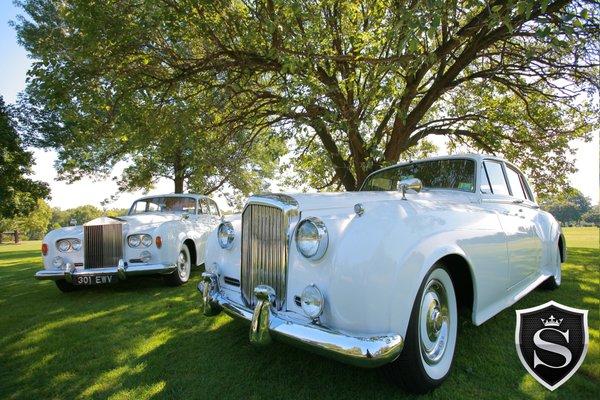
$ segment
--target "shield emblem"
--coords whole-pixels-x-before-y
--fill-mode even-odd
[[[516,310],[517,318],[515,338],[517,352],[522,363],[530,374],[544,386],[550,390],[554,390],[564,383],[575,373],[582,363],[587,352],[589,341],[587,315],[588,311],[565,306],[553,301],[550,301],[539,306],[521,310]]]

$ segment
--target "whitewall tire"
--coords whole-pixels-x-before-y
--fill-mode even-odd
[[[174,286],[178,286],[184,284],[189,280],[191,273],[191,266],[192,262],[190,252],[187,245],[183,244],[181,248],[176,261],[176,270],[165,278],[166,282],[170,285]]]
[[[430,270],[422,283],[414,303],[406,336],[405,346],[399,358],[391,364],[384,368],[386,374],[393,382],[402,386],[405,390],[415,393],[425,393],[440,385],[449,375],[453,362],[457,339],[458,317],[456,294],[452,280],[445,267],[441,265],[434,265]]]

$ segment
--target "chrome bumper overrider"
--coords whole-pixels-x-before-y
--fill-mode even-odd
[[[116,275],[119,279],[123,280],[130,276],[138,275],[161,274],[167,274],[176,270],[177,266],[174,264],[145,264],[141,265],[119,265],[115,267],[111,267],[87,269],[75,269],[72,265],[68,265],[64,270],[43,270],[39,271],[35,274],[35,278],[39,280],[60,280],[64,279],[68,282],[72,281],[73,277],[82,276]]]
[[[370,336],[354,336],[311,323],[301,323],[290,319],[275,310],[272,306],[274,292],[272,288],[262,285],[256,287],[254,293],[258,300],[254,310],[249,309],[228,299],[219,287],[217,275],[206,272],[202,274],[203,281],[199,283],[198,289],[202,294],[204,305],[204,314],[208,316],[218,315],[222,310],[231,316],[250,321],[250,342],[259,345],[265,345],[271,343],[271,337],[348,364],[364,367],[377,367],[394,361],[399,355],[403,347],[403,338],[399,335],[393,334]]]

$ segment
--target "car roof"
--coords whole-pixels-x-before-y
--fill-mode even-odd
[[[413,163],[447,159],[470,159],[481,162],[486,159],[499,160],[497,161],[507,162],[507,161],[497,156],[484,154],[472,153],[463,153],[459,154],[449,155],[435,156],[431,157],[423,158],[401,162],[378,170],[373,173],[380,171],[404,165],[412,164]]]
[[[151,198],[164,197],[174,197],[189,198],[193,198],[197,200],[204,198],[213,200],[209,197],[209,196],[197,194],[189,193],[168,193],[170,194],[165,194],[149,195],[141,197],[135,200],[142,200]]]

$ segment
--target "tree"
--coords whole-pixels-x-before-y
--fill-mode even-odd
[[[52,210],[44,200],[38,198],[36,208],[26,216],[15,218],[14,223],[15,228],[20,231],[30,240],[40,240],[48,232],[52,214]]]
[[[550,197],[542,197],[540,200],[541,207],[546,211],[550,212],[556,219],[562,223],[577,222],[581,220],[583,215],[590,210],[591,207],[589,198],[585,197],[578,189],[570,188],[558,194]]]
[[[29,74],[32,78],[20,99],[20,120],[30,143],[39,147],[55,149],[58,153],[58,171],[61,178],[70,182],[85,176],[108,177],[118,162],[126,160],[129,164],[118,181],[120,191],[147,190],[160,178],[172,179],[175,193],[181,193],[186,189],[209,194],[227,185],[245,193],[260,188],[264,179],[273,176],[277,158],[285,151],[282,140],[270,134],[268,124],[257,122],[248,129],[243,125],[226,127],[215,124],[227,108],[218,91],[205,90],[187,82],[173,81],[170,87],[157,90],[151,77],[133,73],[122,64],[130,55],[124,50],[144,45],[136,35],[144,32],[128,23],[122,25],[118,14],[110,16],[101,4],[73,3],[73,12],[69,11],[70,4],[35,0],[22,4],[32,20],[23,19],[17,29],[22,42],[36,60]],[[68,33],[70,29],[81,29],[92,36],[80,41]],[[103,19],[109,32],[96,31],[95,18]],[[105,39],[105,35],[112,37],[118,45],[111,50]],[[56,23],[69,28],[60,34],[51,27]],[[153,29],[150,24],[143,29]]]
[[[27,0],[23,3],[29,19],[21,19],[17,27],[20,39],[35,59],[28,91],[39,109],[48,109],[48,119],[71,131],[83,131],[80,120],[101,120],[106,128],[114,132],[129,98],[132,104],[148,91],[153,102],[172,101],[197,102],[215,113],[207,124],[221,133],[253,131],[263,137],[278,133],[294,147],[295,166],[315,186],[357,189],[372,170],[394,163],[432,136],[448,137],[451,148],[466,147],[502,155],[524,167],[542,194],[574,169],[569,141],[575,138],[587,138],[597,111],[584,95],[597,89],[599,15],[593,1],[584,0],[402,1],[264,1],[226,0],[203,2],[193,0],[145,2],[128,8],[123,2],[97,3],[75,0],[60,3],[47,0]],[[76,157],[60,159],[68,169]]]
[[[592,224],[593,224],[600,227],[600,205],[596,205],[582,215],[582,220],[587,223]]]
[[[182,102],[174,116],[195,102],[210,111],[204,134],[214,129],[224,138],[231,130],[244,136],[280,134],[294,147],[294,160],[313,186],[357,189],[371,171],[396,162],[429,137],[446,136],[452,148],[466,147],[503,155],[525,168],[541,193],[574,169],[569,141],[575,138],[587,138],[597,111],[583,94],[597,90],[598,10],[593,1],[584,0],[404,1],[264,1],[226,0],[203,2],[194,0],[143,2],[133,7],[121,2],[99,3],[75,0],[60,3],[49,0],[24,0],[23,6],[29,17],[16,24],[20,40],[35,59],[27,92],[38,110],[46,110],[41,126],[55,123],[70,133],[53,144],[71,146],[74,133],[86,132],[98,141],[107,131],[124,133],[134,125],[118,130],[133,104]],[[78,157],[61,152],[64,171],[82,172]],[[91,157],[90,161],[111,160],[113,145],[106,144],[105,157]],[[235,141],[244,148],[254,142]],[[220,164],[215,159],[208,169]]]
[[[33,162],[32,153],[23,149],[21,141],[17,133],[10,108],[6,106],[1,95],[0,97],[0,218],[9,219],[13,217],[26,215],[34,209],[39,199],[48,198],[50,191],[48,185],[43,182],[35,181],[27,177],[32,171]]]
[[[65,210],[57,208],[52,208],[52,216],[50,224],[53,228],[70,226],[72,220],[76,221],[76,224],[82,224],[104,215],[103,211],[95,206],[91,205],[85,205]]]

